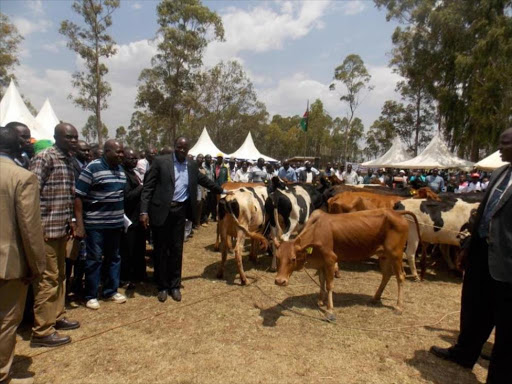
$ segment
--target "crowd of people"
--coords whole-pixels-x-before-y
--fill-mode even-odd
[[[324,168],[314,166],[309,162],[293,162],[285,160],[279,165],[266,162],[262,157],[253,164],[246,160],[225,159],[222,154],[189,156],[189,139],[179,136],[173,148],[165,147],[158,151],[152,147],[140,152],[125,146],[118,140],[107,140],[102,148],[78,139],[78,132],[72,124],[60,123],[55,127],[54,142],[32,142],[30,129],[22,123],[14,122],[0,128],[0,162],[2,175],[1,212],[6,219],[0,232],[2,241],[0,265],[0,308],[3,317],[0,335],[0,382],[7,380],[14,353],[16,330],[22,318],[29,285],[33,293],[33,321],[31,347],[52,347],[70,343],[71,337],[58,332],[80,328],[80,323],[66,316],[66,299],[80,301],[89,309],[97,310],[101,307],[100,298],[119,304],[125,303],[128,298],[117,290],[123,286],[128,290],[147,280],[146,250],[147,244],[153,247],[154,280],[158,291],[157,300],[165,303],[169,294],[174,301],[181,301],[181,279],[183,244],[201,227],[217,219],[217,195],[228,192],[221,187],[227,182],[268,183],[275,175],[287,183],[317,183],[321,177],[349,185],[379,184],[394,188],[429,186],[434,192],[472,193],[486,191],[490,176],[476,171],[452,173],[433,169],[428,174],[420,170],[376,169],[354,168],[352,164],[325,164]]]

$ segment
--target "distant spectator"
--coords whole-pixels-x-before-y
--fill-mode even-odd
[[[471,174],[471,180],[468,185],[466,190],[468,193],[473,192],[481,192],[482,190],[480,180],[479,181],[480,175],[476,172]]]
[[[488,177],[484,177],[482,180],[481,185],[482,191],[486,191],[489,183],[489,179]]]
[[[29,167],[30,161],[34,154],[34,148],[31,139],[31,132],[29,128],[25,124],[18,122],[11,122],[6,125],[6,128],[10,129],[14,129],[18,136],[20,144],[21,149],[19,153],[14,159],[15,163],[20,166],[26,169],[30,168]]]
[[[465,174],[461,174],[459,177],[459,184],[458,188],[456,192],[461,193],[467,193],[467,189],[469,184],[468,182]]]
[[[428,187],[434,192],[438,193],[444,191],[444,180],[439,174],[439,173],[438,169],[433,169],[431,175],[427,176],[427,179],[426,177]]]
[[[278,177],[282,180],[288,182],[294,183],[297,182],[297,175],[295,171],[290,165],[289,161],[285,160],[283,163],[282,167],[279,169],[278,173]]]
[[[241,168],[236,171],[235,180],[233,181],[238,182],[249,182],[249,179],[250,173],[248,169],[248,163],[244,160],[241,164]]]
[[[236,174],[237,171],[235,159],[233,158],[231,158],[228,163],[229,167],[228,180],[230,181],[234,181]]]
[[[265,162],[263,158],[259,158],[256,165],[251,169],[249,179],[251,182],[260,183],[267,181],[269,178],[269,176],[266,170],[265,166]]]
[[[299,176],[299,182],[304,183],[309,183],[307,184],[315,183],[316,181],[317,176],[316,175],[313,171],[311,164],[308,160],[305,164],[305,169],[301,171],[300,175]]]
[[[358,183],[358,176],[356,172],[352,170],[352,164],[348,164],[347,167],[346,171],[342,173],[343,181],[344,179],[346,185],[357,185]]]
[[[142,157],[138,160],[136,168],[134,170],[135,173],[138,177],[142,184],[144,181],[144,177],[146,173],[149,169],[155,156],[157,155],[157,151],[156,148],[151,146],[147,148],[144,152],[144,157]]]

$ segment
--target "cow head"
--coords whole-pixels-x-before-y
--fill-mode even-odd
[[[303,249],[293,241],[284,241],[278,245],[276,254],[278,267],[277,274],[275,281],[275,284],[281,286],[287,286],[292,273],[295,271],[301,270],[304,266],[307,255],[307,251]]]

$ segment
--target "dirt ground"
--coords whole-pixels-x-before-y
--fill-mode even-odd
[[[221,255],[212,249],[216,230],[211,226],[199,230],[185,246],[184,261],[183,300],[179,304],[170,299],[164,303],[157,302],[155,287],[150,283],[141,284],[125,305],[103,302],[99,311],[93,311],[81,306],[67,310],[69,317],[81,321],[81,329],[69,332],[73,339],[71,344],[56,349],[30,348],[28,329],[20,331],[13,370],[15,374],[34,373],[36,383],[256,383],[345,383],[349,384],[400,383],[472,384],[485,382],[488,362],[480,360],[472,372],[431,356],[427,351],[431,345],[449,346],[457,335],[460,304],[460,279],[449,277],[448,273],[430,271],[426,281],[418,284],[407,279],[404,294],[405,302],[403,315],[394,314],[391,306],[396,302],[396,282],[393,277],[384,293],[382,306],[371,306],[370,301],[381,279],[375,262],[342,265],[343,277],[335,281],[334,303],[337,323],[328,323],[316,305],[318,288],[304,271],[292,275],[289,287],[274,286],[275,273],[268,272],[270,257],[261,254],[256,265],[244,257],[244,265],[251,284],[240,287],[233,255],[229,256],[224,280],[217,280],[215,276]]]

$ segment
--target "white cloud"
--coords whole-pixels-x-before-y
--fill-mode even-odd
[[[225,42],[214,42],[209,45],[206,51],[204,61],[208,65],[214,65],[221,60],[230,59],[242,51],[263,52],[282,49],[287,40],[295,40],[305,36],[312,30],[316,28],[322,28],[323,24],[321,20],[330,4],[330,1],[321,1],[298,3],[289,1],[283,3],[278,12],[268,7],[260,6],[247,10],[230,7],[225,13],[221,15],[225,31]]]
[[[142,7],[142,5],[140,3],[136,2],[134,2],[131,6],[132,9],[137,10],[141,9]]]
[[[66,46],[66,42],[65,40],[61,40],[56,42],[47,44],[44,44],[40,47],[44,50],[52,53],[56,53],[60,52],[61,48],[65,47]]]
[[[40,19],[36,21],[21,17],[16,17],[12,19],[12,20],[19,32],[23,37],[25,37],[32,33],[37,32],[46,32],[52,25],[52,21],[45,19]]]
[[[28,7],[34,14],[39,15],[44,13],[43,9],[42,0],[32,0],[27,2]]]
[[[352,1],[345,1],[342,7],[343,13],[346,15],[354,15],[360,13],[364,11],[366,7],[362,0],[356,0]]]
[[[345,116],[346,106],[340,102],[338,93],[329,90],[329,83],[325,83],[312,79],[305,74],[300,72],[280,80],[276,86],[257,89],[258,96],[266,105],[270,115],[279,114],[287,116],[300,115],[305,111],[307,99],[312,103],[317,99],[321,100],[327,112],[333,117],[341,117]],[[399,96],[394,91],[396,84],[401,78],[392,72],[388,67],[367,65],[368,70],[372,77],[371,84],[375,86],[373,91],[363,96],[362,102],[356,113],[363,121],[367,129],[380,114],[381,107],[387,99],[399,100]]]

